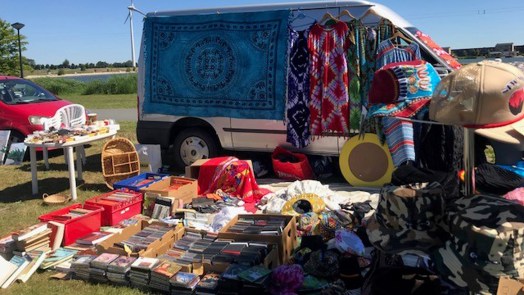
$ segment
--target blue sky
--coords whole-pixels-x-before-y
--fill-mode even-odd
[[[29,43],[23,55],[39,64],[60,64],[66,59],[75,64],[90,62],[105,61],[110,63],[131,60],[131,47],[129,24],[124,24],[130,0],[4,0],[0,18],[10,23],[19,22],[26,24],[20,33],[26,36]],[[519,0],[380,0],[378,2],[390,7],[421,30],[429,35],[442,46],[449,46],[453,48],[486,47],[502,42],[513,42],[517,45],[524,45],[524,26],[521,20],[524,16],[524,2]],[[135,7],[145,12],[155,11],[268,3],[297,2],[292,0],[236,0],[220,1],[198,0],[189,1],[161,0],[134,0]],[[142,26],[142,17],[135,12],[134,28],[137,59]]]

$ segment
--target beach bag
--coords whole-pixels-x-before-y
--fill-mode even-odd
[[[306,155],[299,153],[294,153],[287,150],[281,147],[276,147],[272,154],[272,159],[273,169],[276,176],[281,179],[288,180],[297,180],[314,179],[314,174]]]
[[[372,264],[370,269],[365,276],[361,291],[361,295],[373,295],[392,294],[393,289],[395,294],[417,294],[426,295],[441,294],[441,286],[439,277],[425,268],[408,266],[404,265],[402,258],[400,255],[386,253],[375,249],[372,253]]]

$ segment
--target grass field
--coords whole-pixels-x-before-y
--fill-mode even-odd
[[[116,109],[121,108],[128,109],[132,109],[137,107],[137,94],[127,94],[105,95],[91,95],[69,94],[59,96],[62,98],[70,101],[76,103],[83,105],[87,109]]]
[[[0,212],[2,219],[0,226],[0,236],[4,236],[15,230],[28,226],[37,222],[40,215],[60,208],[60,206],[48,206],[43,203],[41,197],[43,193],[54,194],[54,193],[69,194],[69,183],[67,169],[62,152],[60,150],[50,152],[50,169],[46,171],[42,160],[38,161],[39,196],[32,196],[31,187],[31,176],[29,160],[18,166],[0,166]],[[27,294],[105,294],[146,294],[136,289],[112,286],[108,284],[100,284],[88,283],[78,280],[64,281],[50,280],[50,276],[56,272],[51,271],[39,272],[35,274],[24,284],[16,283],[6,290],[2,290],[1,294],[14,294],[18,295]],[[86,148],[87,165],[84,166],[83,175],[84,181],[77,184],[78,202],[82,202],[91,197],[110,190],[104,182],[101,170],[100,157],[100,152],[105,141],[99,141]],[[127,138],[136,143],[135,128],[137,123],[131,122],[120,122],[121,129],[118,135]]]

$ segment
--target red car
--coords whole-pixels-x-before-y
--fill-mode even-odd
[[[0,130],[11,130],[10,139],[14,142],[22,142],[27,135],[31,134],[35,131],[43,129],[42,123],[42,119],[52,117],[60,107],[71,104],[71,102],[59,98],[47,90],[36,84],[30,81],[16,77],[6,76],[0,76]]]

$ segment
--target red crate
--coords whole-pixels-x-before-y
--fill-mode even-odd
[[[43,222],[54,221],[65,224],[64,229],[63,247],[74,243],[77,239],[87,235],[88,234],[99,230],[101,226],[101,215],[105,208],[88,204],[83,205],[78,203],[40,216],[39,220]],[[69,213],[71,209],[81,208],[93,211],[81,216],[67,220],[63,220],[57,216]]]
[[[126,190],[117,190],[99,195],[85,201],[85,205],[86,204],[103,207],[105,209],[102,213],[102,226],[112,226],[117,224],[121,221],[141,213],[142,207],[143,194],[139,192],[134,191],[125,189]],[[119,192],[123,192],[130,195],[133,195],[134,197],[127,201],[117,201],[105,200],[104,198]]]

